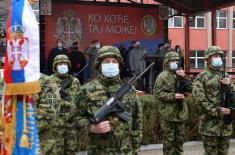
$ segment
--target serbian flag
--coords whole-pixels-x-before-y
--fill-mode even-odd
[[[7,32],[7,48],[5,57],[4,72],[4,82],[3,99],[1,103],[1,128],[2,134],[0,143],[1,145],[0,155],[41,155],[41,151],[37,129],[35,107],[32,97],[32,95],[40,91],[39,78],[40,73],[39,70],[39,29],[35,15],[28,1],[29,0],[12,0],[11,8],[9,12],[7,24],[6,28]]]
[[[5,93],[8,95],[31,94],[39,93],[40,87],[38,79],[40,75],[39,56],[39,29],[36,18],[32,9],[28,1],[26,0],[12,0],[12,6],[10,10],[6,27],[7,33],[7,49],[5,57],[4,72],[4,79],[6,84],[6,88]]]

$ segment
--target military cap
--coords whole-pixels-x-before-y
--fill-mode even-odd
[[[204,58],[207,59],[211,56],[215,54],[222,54],[220,55],[224,56],[224,52],[222,50],[219,46],[212,46],[208,48],[205,52],[205,54]]]
[[[56,72],[56,67],[57,63],[62,62],[64,62],[68,64],[68,67],[71,67],[71,63],[68,57],[68,56],[61,54],[59,55],[57,55],[54,60],[53,65],[53,72]]]
[[[95,68],[98,70],[100,64],[102,60],[108,57],[112,57],[118,60],[120,66],[121,65],[123,64],[123,60],[119,50],[117,50],[119,49],[113,46],[104,46],[102,47],[98,50],[98,54],[95,61]]]
[[[165,66],[169,61],[174,60],[179,60],[179,56],[178,53],[174,52],[176,51],[172,51],[168,53],[167,53],[165,57],[164,64]]]

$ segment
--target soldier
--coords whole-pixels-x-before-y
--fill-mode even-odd
[[[228,124],[225,124],[223,119],[225,114],[226,115],[230,114],[230,109],[228,108],[221,107],[221,98],[220,92],[221,86],[221,82],[228,86],[228,90],[234,92],[234,88],[230,82],[230,77],[223,78],[220,69],[223,63],[221,59],[225,56],[221,48],[217,46],[212,46],[205,51],[205,60],[207,65],[206,69],[197,76],[193,83],[193,95],[195,102],[198,106],[200,111],[199,128],[199,132],[202,136],[203,143],[205,151],[205,155],[227,155],[229,147],[229,138],[232,133],[232,123]],[[225,76],[228,76],[227,72]]]
[[[54,74],[50,76],[51,80],[52,80],[58,84],[59,90],[61,98],[60,104],[60,108],[58,122],[58,126],[56,127],[56,131],[55,131],[57,135],[58,141],[56,145],[58,149],[62,149],[64,151],[60,151],[61,155],[75,155],[78,144],[77,143],[77,133],[76,131],[71,129],[68,124],[67,121],[71,114],[73,114],[76,108],[76,98],[80,87],[80,83],[78,79],[69,75],[69,69],[71,66],[69,59],[66,55],[59,55],[55,57],[53,65],[53,70]]]
[[[47,75],[41,73],[40,77],[40,81],[41,91],[39,94],[34,96],[35,102],[37,103],[37,107],[36,111],[37,115],[37,124],[40,142],[40,144],[42,151],[43,155],[56,155],[58,154],[57,149],[55,146],[56,139],[53,130],[56,125],[55,122],[56,122],[57,114],[59,110],[59,105],[60,97],[58,88],[56,84],[50,80],[49,76],[45,76]]]
[[[74,124],[78,124],[78,128],[86,129],[88,131],[85,135],[89,137],[89,142],[88,155],[130,155],[137,154],[140,150],[140,145],[142,134],[142,108],[139,100],[133,87],[121,100],[121,103],[126,112],[132,113],[128,122],[123,121],[112,112],[106,119],[101,122],[96,124],[92,124],[89,119],[89,116],[93,115],[111,96],[114,93],[120,88],[123,83],[120,78],[120,67],[123,63],[123,61],[119,51],[116,47],[110,46],[104,46],[98,51],[98,55],[95,62],[95,66],[99,73],[99,77],[81,87],[78,97],[78,102],[77,109],[80,111],[74,120]]]
[[[154,94],[155,98],[159,101],[159,109],[161,121],[161,127],[164,133],[163,147],[163,151],[164,155],[180,155],[183,151],[183,143],[185,131],[184,121],[188,118],[188,111],[186,103],[184,101],[185,95],[182,93],[177,92],[176,85],[179,79],[180,80],[185,83],[185,90],[189,92],[191,91],[191,81],[186,76],[183,70],[178,69],[178,65],[179,57],[177,53],[172,51],[166,54],[164,62],[164,69],[159,75],[156,80],[154,88]],[[179,106],[180,101],[183,107]]]

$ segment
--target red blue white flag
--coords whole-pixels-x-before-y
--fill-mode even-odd
[[[7,48],[5,57],[4,72],[4,94],[1,106],[1,120],[0,126],[2,134],[0,144],[0,155],[42,155],[41,151],[37,129],[35,106],[32,95],[40,91],[39,78],[40,73],[39,68],[39,29],[35,15],[28,1],[29,0],[12,0],[11,8],[9,14],[6,28],[7,32]]]

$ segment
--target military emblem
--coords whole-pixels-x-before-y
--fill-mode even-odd
[[[71,10],[66,10],[62,13],[63,15],[57,19],[56,37],[62,39],[65,43],[65,45],[67,48],[72,47],[72,43],[75,41],[79,41],[81,40],[81,36],[82,30],[81,23],[80,19],[75,16],[75,12]]]
[[[23,26],[19,25],[14,25],[8,29],[9,35],[10,33],[10,38],[7,43],[8,56],[8,60],[10,68],[13,70],[21,70],[27,65],[29,57],[29,51],[28,38],[26,38],[23,36],[24,30],[25,30]]]
[[[144,34],[144,35],[149,36],[151,36],[155,34],[156,30],[156,21],[153,16],[149,15],[147,15],[143,17],[141,21],[141,29]]]

